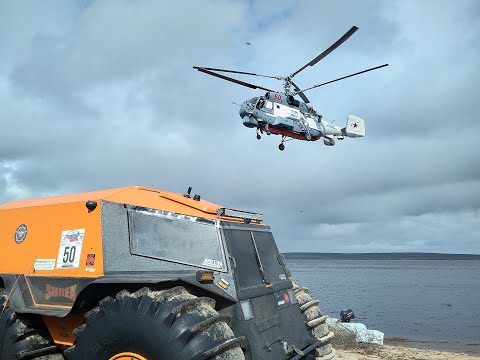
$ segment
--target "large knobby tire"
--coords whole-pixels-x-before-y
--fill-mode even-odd
[[[296,284],[293,278],[291,278],[293,285],[294,292],[307,326],[309,334],[317,339],[321,340],[321,344],[315,349],[315,360],[329,360],[334,358],[336,353],[330,342],[334,335],[334,333],[329,331],[328,325],[326,323],[326,316],[322,315],[318,305],[319,305],[319,300],[313,300],[308,293],[308,289],[300,287]]]
[[[38,316],[23,315],[17,314],[7,306],[0,318],[0,324],[5,323],[6,327],[4,333],[0,334],[0,360],[63,360],[64,358],[61,354],[61,350],[55,345],[41,318]],[[4,289],[0,289],[0,313],[6,299],[6,295]],[[0,331],[3,331],[3,327],[0,327]]]
[[[100,301],[99,306],[85,314],[85,323],[74,331],[75,344],[64,353],[69,360],[83,360],[88,359],[109,360],[116,355],[124,353],[132,353],[150,360],[190,360],[203,359],[226,360],[245,360],[241,347],[245,338],[236,338],[228,323],[230,319],[228,316],[220,315],[214,310],[215,301],[210,298],[193,296],[183,287],[179,286],[168,290],[154,291],[148,288],[144,288],[133,293],[123,290],[114,297],[107,297]]]

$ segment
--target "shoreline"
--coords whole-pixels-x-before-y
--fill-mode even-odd
[[[356,333],[334,322],[329,324],[330,329],[335,335],[332,340],[332,346],[337,351],[337,355],[336,359],[353,360],[376,360],[380,359],[399,360],[471,360],[475,359],[480,360],[480,343],[473,343],[453,341],[445,341],[398,338],[383,338],[383,345],[373,343],[358,343]]]
[[[463,343],[456,341],[452,341],[444,340],[440,341],[430,340],[421,340],[402,338],[384,338],[384,344],[386,345],[427,350],[439,351],[451,353],[464,354],[474,355],[480,357],[480,343]]]
[[[381,359],[396,360],[470,360],[480,360],[480,354],[472,354],[452,352],[403,346],[389,345],[368,345],[366,346],[358,346],[351,348],[336,348],[336,355],[335,359],[342,360],[377,360]]]

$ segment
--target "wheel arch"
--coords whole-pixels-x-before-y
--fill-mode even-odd
[[[98,305],[99,301],[107,296],[113,296],[120,291],[124,289],[131,291],[136,291],[144,287],[148,287],[157,290],[161,290],[171,288],[177,286],[182,286],[189,290],[192,294],[199,296],[206,296],[215,300],[220,308],[228,306],[238,301],[212,284],[201,284],[189,278],[173,278],[161,280],[156,279],[145,279],[137,281],[126,281],[120,277],[118,278],[112,278],[109,282],[106,278],[91,283],[84,287],[77,297],[71,309],[65,315],[79,312],[85,309],[90,309]]]
[[[22,275],[16,285],[16,277],[12,275],[0,276],[0,280],[3,284],[5,289],[9,291],[11,287],[15,287],[15,292],[18,295],[11,298],[10,305],[15,312],[22,313],[27,313],[62,318],[86,308],[87,309],[97,305],[101,298],[112,295],[125,288],[133,290],[137,290],[145,286],[157,289],[162,289],[171,286],[181,285],[186,287],[197,293],[210,297],[221,303],[226,303],[231,304],[238,300],[215,284],[211,284],[199,283],[196,279],[196,273],[191,274],[160,274],[140,274],[133,276],[130,274],[121,274],[109,275],[97,278],[68,278],[68,286],[74,285],[77,289],[75,297],[70,304],[63,304],[61,306],[54,303],[37,305],[32,301],[34,300],[31,292],[27,290],[27,281]],[[64,278],[55,277],[50,279],[53,286],[65,287]]]

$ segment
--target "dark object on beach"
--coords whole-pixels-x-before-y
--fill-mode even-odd
[[[350,309],[345,309],[347,310],[340,311],[340,321],[343,322],[350,322],[351,319],[355,319],[355,316],[352,310]]]

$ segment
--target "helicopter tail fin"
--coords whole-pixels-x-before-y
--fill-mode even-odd
[[[360,118],[353,115],[349,115],[347,119],[347,123],[345,128],[342,129],[342,132],[345,136],[350,137],[361,137],[365,136],[365,127],[364,120]]]

